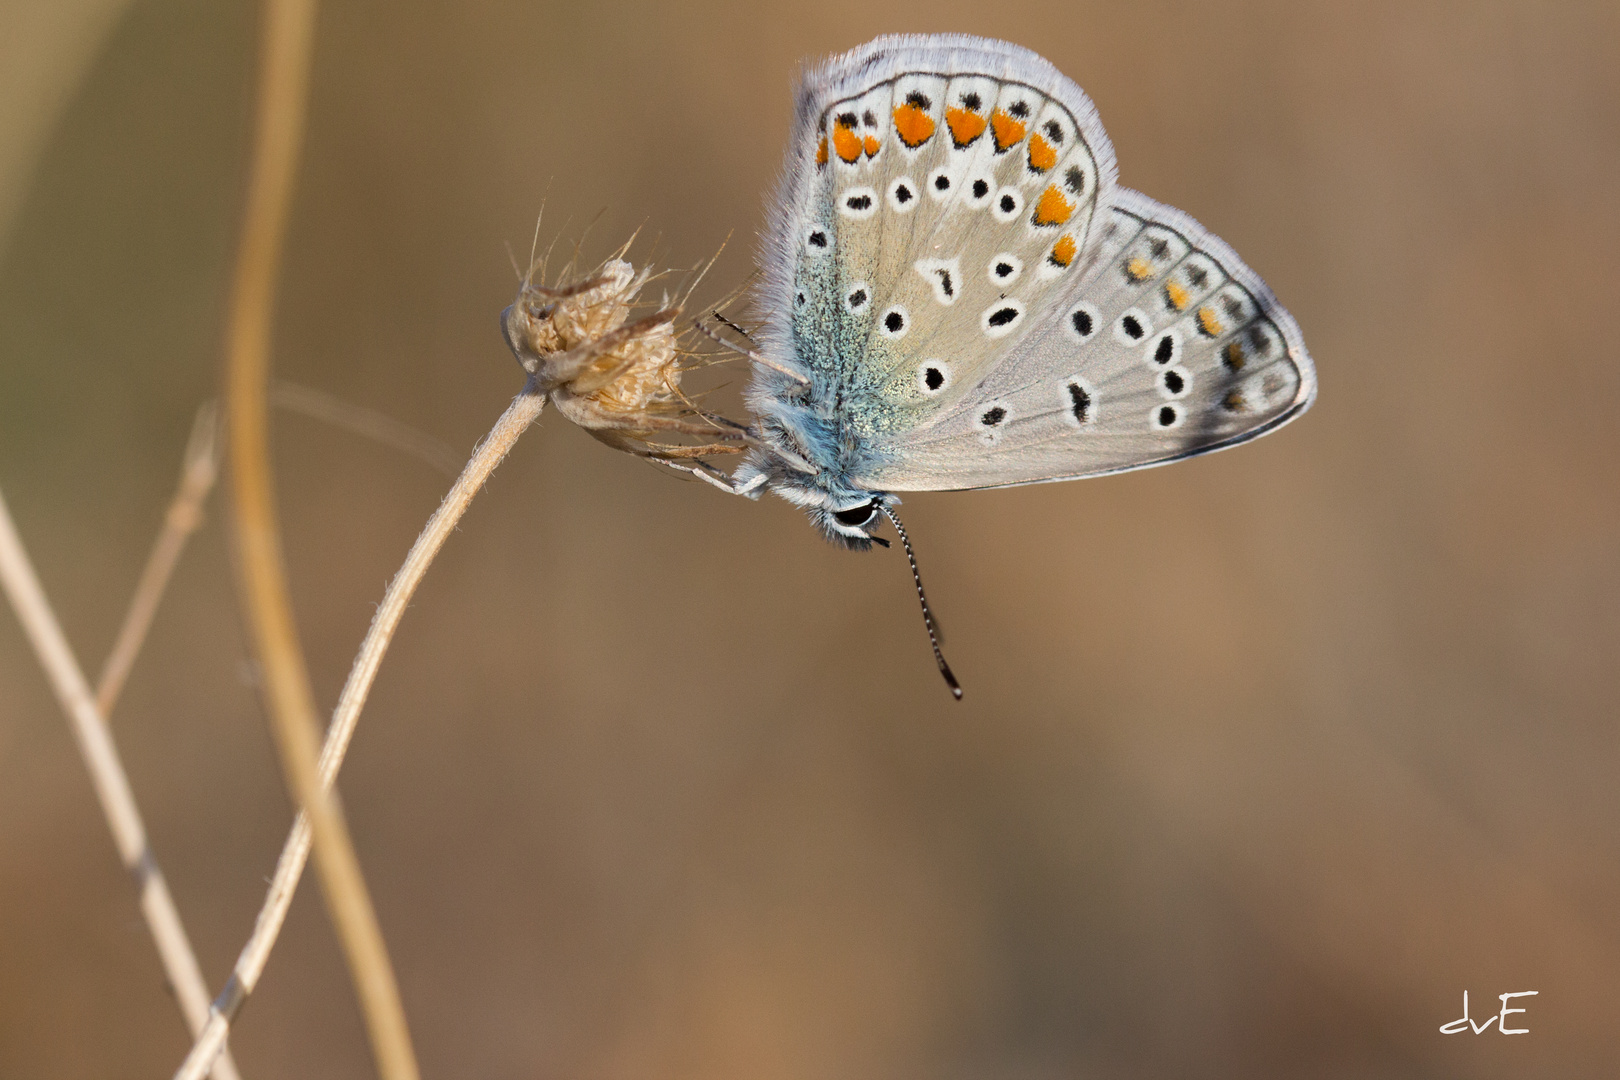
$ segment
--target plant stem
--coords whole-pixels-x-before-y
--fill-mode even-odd
[[[387,589],[358,652],[330,723],[319,761],[319,785],[323,794],[333,784],[382,660],[416,587],[472,500],[524,430],[538,417],[546,400],[531,380],[498,420],[416,540]],[[185,1063],[176,1074],[176,1080],[200,1080],[227,1037],[231,1020],[255,987],[279,933],[311,847],[311,830],[308,816],[301,811],[284,846],[272,882],[250,938],[241,953],[229,982],[212,1006],[210,1017]]]
[[[162,528],[142,572],[123,623],[98,679],[95,698],[97,710],[104,719],[109,718],[146,636],[176,564],[191,534],[198,528],[202,519],[202,506],[217,480],[220,451],[217,404],[209,401],[198,409],[184,458],[180,482],[166,514]]]
[[[132,874],[139,892],[141,910],[156,945],[163,967],[194,1038],[201,1032],[210,1013],[206,983],[154,854],[113,738],[39,582],[4,500],[0,495],[0,580],[69,720],[125,868]],[[239,1080],[233,1061],[224,1053],[212,1069],[215,1080]]]
[[[296,806],[311,825],[324,898],[356,988],[377,1068],[382,1080],[417,1080],[419,1074],[393,971],[347,827],[336,802],[317,778],[318,717],[292,614],[280,544],[269,457],[267,404],[271,337],[277,280],[303,133],[315,20],[315,0],[266,0],[254,149],[227,321],[227,403],[231,449],[234,533],[241,600],[263,674],[263,693],[284,776]]]

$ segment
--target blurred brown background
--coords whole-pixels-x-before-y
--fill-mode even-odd
[[[1320,367],[1321,403],[1285,432],[1227,455],[1090,483],[907,498],[907,516],[967,699],[954,705],[933,669],[900,553],[834,551],[779,499],[753,505],[610,452],[548,413],[502,468],[426,580],[384,669],[341,783],[428,1078],[1610,1077],[1620,1073],[1620,832],[1615,659],[1620,640],[1620,362],[1614,343],[1620,275],[1620,13],[1613,4],[945,3],[407,5],[331,0],[319,21],[311,120],[276,329],[278,371],[470,449],[522,381],[495,328],[543,201],[546,236],[574,237],[604,207],[584,250],[596,259],[644,222],[665,263],[691,265],[731,236],[713,291],[743,280],[782,150],[796,63],[895,30],[969,30],[1035,46],[1091,93],[1117,146],[1123,182],[1189,210],[1245,254],[1298,317]],[[190,0],[58,5],[9,0],[8,106],[0,119],[0,482],[85,668],[99,668],[169,496],[194,408],[218,389],[222,301],[245,171],[257,8]],[[0,619],[0,1077],[167,1077],[188,1043],[61,714],[8,609]],[[217,495],[113,720],[157,849],[215,988],[244,940],[291,815],[253,689]],[[319,692],[329,707],[384,584],[448,481],[411,457],[294,414],[275,416],[278,480],[295,601]],[[309,879],[233,1042],[246,1077],[364,1077],[372,1070],[350,987]],[[1523,1037],[1440,1035],[1467,991],[1478,1020],[1507,992],[1533,989]]]

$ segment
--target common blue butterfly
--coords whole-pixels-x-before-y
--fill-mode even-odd
[[[698,466],[691,470],[740,495],[770,491],[802,507],[827,538],[853,549],[869,548],[885,516],[906,539],[894,511],[896,492],[990,488],[1079,478],[1159,465],[1238,444],[1281,427],[1311,405],[1317,384],[1299,329],[1256,273],[1190,216],[1117,184],[1113,150],[1092,103],[1080,88],[1039,55],[1016,45],[964,35],[886,36],[811,69],[802,77],[784,174],[770,212],[762,259],[762,326],[747,401],[755,416],[750,449],[731,477]]]

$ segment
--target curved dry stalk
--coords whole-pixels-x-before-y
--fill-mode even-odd
[[[417,1080],[418,1070],[392,968],[346,825],[336,804],[318,780],[316,758],[319,725],[288,595],[273,496],[267,427],[270,339],[277,281],[302,137],[315,21],[315,0],[266,0],[254,148],[227,322],[227,391],[237,563],[243,609],[264,675],[263,692],[286,782],[296,805],[312,824],[323,894],[356,989],[379,1074],[385,1080]]]
[[[148,839],[138,808],[110,731],[42,589],[4,500],[0,495],[0,580],[69,720],[124,865],[136,882],[141,908],[167,976],[194,1037],[202,1031],[210,1013],[206,983]],[[234,1063],[226,1052],[213,1063],[214,1080],[239,1080]]]
[[[319,761],[319,785],[323,795],[334,782],[379,667],[410,599],[427,569],[481,487],[524,430],[538,417],[546,400],[531,381],[499,419],[420,534],[385,593],[354,662],[330,724]],[[224,1044],[232,1019],[255,987],[281,929],[311,847],[310,818],[301,811],[286,842],[251,937],[241,953],[229,982],[211,1008],[208,1021],[175,1080],[200,1080]]]
[[[164,524],[145,565],[120,630],[104,664],[96,688],[96,707],[102,718],[109,718],[146,636],[176,564],[191,534],[202,522],[202,506],[217,480],[220,452],[218,404],[211,401],[199,406],[184,456],[181,479],[164,520]]]
[[[278,379],[271,386],[271,404],[332,425],[417,457],[449,477],[456,477],[462,466],[462,455],[447,444],[383,413],[351,403],[320,390]]]

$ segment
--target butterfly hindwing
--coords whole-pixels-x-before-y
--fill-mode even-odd
[[[1053,293],[1017,347],[934,420],[874,446],[858,482],[877,490],[932,490],[989,487],[1089,476],[1154,465],[1230,446],[1274,429],[1305,410],[1315,393],[1315,375],[1297,326],[1258,277],[1223,243],[1186,214],[1122,188],[1081,265],[1084,276],[1073,289]]]

